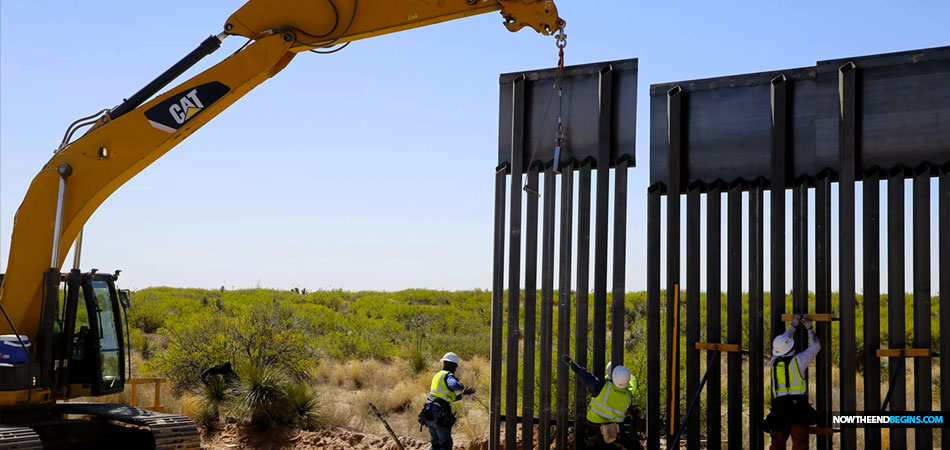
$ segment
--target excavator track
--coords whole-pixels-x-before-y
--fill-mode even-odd
[[[39,437],[31,428],[26,427],[0,426],[0,450],[43,450],[43,445]]]
[[[200,438],[197,426],[188,416],[155,412],[121,404],[83,403],[62,403],[55,406],[55,412],[61,414],[86,415],[148,430],[151,434],[155,449],[162,450],[200,450]]]

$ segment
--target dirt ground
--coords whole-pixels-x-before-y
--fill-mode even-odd
[[[259,450],[284,449],[305,450],[344,450],[348,449],[361,450],[398,450],[392,439],[388,436],[384,437],[342,429],[311,431],[270,431],[262,432],[246,431],[235,425],[230,424],[215,430],[204,430],[202,434],[202,448],[209,450],[227,450],[236,449]],[[401,443],[409,450],[421,450],[428,449],[429,443],[407,438],[400,438]]]
[[[341,428],[315,431],[282,431],[274,430],[262,432],[249,431],[231,423],[214,430],[206,429],[202,431],[202,448],[206,450],[230,450],[234,449],[251,450],[274,450],[278,449],[309,450],[398,450],[391,437],[358,432]],[[488,450],[488,441],[485,437],[464,443],[455,445],[454,450]],[[407,450],[428,450],[430,443],[412,438],[400,437],[400,441]],[[517,450],[522,450],[520,439]]]

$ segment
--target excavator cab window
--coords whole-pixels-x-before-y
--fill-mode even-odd
[[[121,384],[120,359],[121,355],[120,340],[117,334],[119,329],[118,312],[116,298],[113,294],[115,290],[112,284],[103,279],[94,279],[91,282],[95,299],[95,306],[96,318],[99,325],[98,335],[99,343],[99,380],[108,389],[112,387],[117,383]]]
[[[70,361],[70,383],[90,384],[92,395],[99,395],[120,392],[124,389],[123,369],[126,363],[123,353],[123,329],[121,323],[121,307],[112,274],[83,274],[81,286],[80,303],[77,308]]]

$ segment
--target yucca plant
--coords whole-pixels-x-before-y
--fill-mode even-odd
[[[249,365],[241,375],[237,390],[237,400],[236,404],[240,418],[250,426],[268,427],[281,416],[281,412],[286,405],[286,391],[284,387],[287,379],[281,372],[270,366],[258,365]]]
[[[313,430],[318,428],[326,422],[322,407],[316,392],[302,382],[286,385],[284,398],[285,404],[285,415],[284,419],[288,422],[299,428],[307,430]]]

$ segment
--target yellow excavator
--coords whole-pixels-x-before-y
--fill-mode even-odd
[[[54,155],[35,176],[15,217],[7,269],[0,281],[0,449],[67,448],[151,448],[172,449],[201,448],[195,424],[185,416],[153,412],[118,404],[63,402],[73,398],[122,393],[129,371],[128,325],[124,313],[129,304],[128,293],[115,287],[119,272],[80,271],[81,232],[85,222],[114,191],[259,84],[281,71],[300,52],[326,53],[336,51],[353,41],[499,10],[505,26],[513,32],[527,26],[544,35],[555,35],[563,43],[565,23],[559,16],[553,0],[313,0],[250,0],[226,20],[223,31],[204,40],[197,48],[122,103],[71,123]],[[205,71],[155,97],[157,93],[214,50],[229,36],[245,37],[247,41],[237,52]],[[75,243],[73,269],[61,271],[68,249]]]

